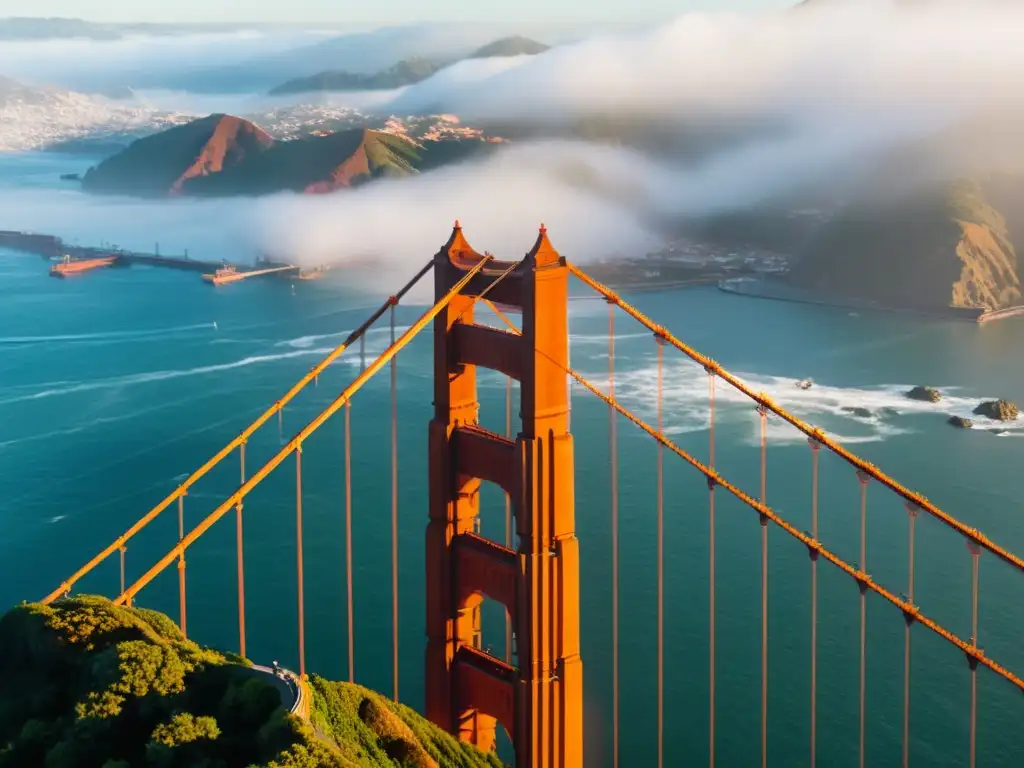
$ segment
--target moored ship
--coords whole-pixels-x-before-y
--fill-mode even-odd
[[[49,274],[55,277],[63,277],[113,265],[117,260],[117,256],[111,256],[88,259],[72,259],[70,255],[65,255],[59,263],[53,265],[50,269]]]

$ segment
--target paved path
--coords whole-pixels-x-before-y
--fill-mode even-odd
[[[308,720],[309,714],[307,685],[301,681],[296,673],[283,668],[279,668],[279,673],[275,675],[273,668],[255,664],[250,668],[255,672],[268,676],[270,680],[279,690],[283,704],[290,712]]]

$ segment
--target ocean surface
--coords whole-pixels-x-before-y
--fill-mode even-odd
[[[253,280],[214,290],[192,273],[132,266],[54,281],[39,257],[0,250],[0,607],[40,598],[130,525],[255,418],[365,318],[395,286],[356,291],[339,272],[322,281]],[[1004,397],[1024,404],[1024,320],[982,326],[752,299],[699,288],[629,296],[643,311],[750,383],[1009,549],[1024,554],[1024,422],[957,431],[945,423],[949,414],[966,415],[983,399]],[[708,505],[705,481],[680,460],[665,454],[666,648],[666,764],[704,763],[708,746]],[[621,765],[654,765],[656,680],[655,443],[622,419],[618,424],[621,513]],[[717,758],[720,765],[755,766],[760,754],[760,529],[757,514],[719,492],[717,503]],[[573,394],[588,766],[611,765],[611,563],[608,408],[578,387]],[[360,393],[352,406],[357,681],[390,693],[390,399],[386,371]],[[303,467],[307,667],[332,679],[346,677],[343,422],[334,417],[305,445]],[[398,356],[401,700],[422,705],[426,444],[431,405],[430,337],[424,335]],[[778,529],[769,528],[769,751],[773,765],[808,765],[810,610],[808,552]],[[287,461],[247,500],[244,512],[249,656],[297,667],[294,460]],[[853,581],[822,561],[819,567],[818,765],[858,764],[859,598]],[[971,678],[963,655],[921,626],[912,628],[911,761],[915,765],[966,766]],[[867,665],[867,765],[901,764],[904,621],[898,610],[869,595]],[[189,635],[202,643],[237,649],[233,513],[203,537],[187,556]],[[971,558],[962,539],[924,516],[917,523],[915,603],[965,640],[971,633]],[[1024,577],[985,554],[981,559],[979,637],[987,655],[1024,674]],[[767,501],[799,529],[810,529],[811,456],[804,436],[773,418],[769,422]],[[983,669],[978,678],[978,766],[1014,766],[1024,752],[1024,696]],[[708,453],[707,374],[671,351],[665,354],[665,425],[672,438],[703,460]],[[868,571],[896,593],[906,591],[908,516],[900,500],[874,484],[868,488]],[[719,383],[716,465],[751,494],[759,490],[758,418],[752,405]],[[852,562],[859,558],[859,486],[853,470],[822,452],[819,525],[825,545]],[[324,407],[360,369],[359,350],[352,350],[251,441],[246,462],[251,473]],[[651,335],[620,314],[616,319],[616,389],[626,405],[648,421],[656,420],[656,348]],[[581,292],[571,306],[572,365],[603,387],[608,381],[608,307]],[[127,546],[129,581],[176,543],[177,520],[174,506]],[[183,502],[188,529],[239,485],[234,455],[198,484]],[[0,187],[48,189],[68,161],[26,155],[0,162]],[[503,430],[505,380],[482,372],[479,383],[484,426]],[[140,594],[138,604],[177,615],[177,575],[172,566]],[[116,556],[80,583],[81,591],[115,594],[119,580]],[[503,537],[503,497],[485,489],[483,533]],[[503,652],[502,611],[487,605],[483,643]],[[916,384],[934,385],[947,395],[938,405],[910,402],[901,394]],[[390,339],[386,316],[368,336],[367,357],[382,352]],[[397,309],[399,333],[426,308],[408,304]],[[425,259],[448,233],[440,221],[437,243],[423,243]],[[22,227],[0,210],[0,229]],[[805,376],[817,382],[808,392],[794,386]]]

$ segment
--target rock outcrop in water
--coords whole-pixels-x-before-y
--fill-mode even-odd
[[[948,423],[953,426],[960,428],[968,429],[972,428],[974,424],[973,420],[967,418],[956,416],[952,416],[948,419]]]
[[[1015,403],[1005,400],[998,400],[996,401],[989,401],[982,403],[974,409],[973,413],[992,419],[1002,421],[1009,421],[1017,419],[1020,412],[1018,407]]]
[[[867,408],[856,406],[844,406],[842,410],[857,418],[872,418],[874,414]]]
[[[934,403],[938,402],[942,399],[942,395],[937,389],[926,386],[916,386],[908,391],[905,396],[910,399],[915,400]]]

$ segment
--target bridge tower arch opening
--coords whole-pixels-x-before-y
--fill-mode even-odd
[[[434,415],[429,428],[429,519],[426,538],[427,596],[426,715],[438,725],[483,749],[493,748],[497,722],[511,735],[517,768],[578,768],[583,764],[582,667],[579,645],[579,551],[575,535],[573,442],[569,430],[568,369],[568,267],[550,243],[543,225],[531,250],[499,283],[494,280],[515,265],[494,260],[478,274],[434,321]],[[519,380],[519,432],[513,440],[480,428],[475,371],[479,365]],[[516,637],[517,667],[473,647],[481,594],[504,604]],[[514,549],[476,534],[481,481],[493,482],[509,494],[518,546]],[[434,257],[435,295],[442,296],[485,256],[472,249],[457,222],[448,241]],[[474,296],[522,311],[520,335],[474,323]]]

